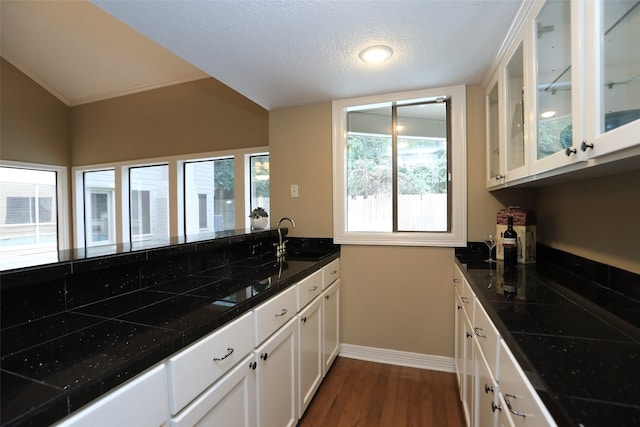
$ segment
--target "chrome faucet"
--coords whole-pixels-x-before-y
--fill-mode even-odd
[[[278,240],[276,251],[277,258],[280,258],[284,256],[286,252],[286,241],[283,242],[282,232],[280,227],[282,222],[288,220],[291,224],[293,229],[296,229],[295,223],[292,218],[284,217],[279,220],[277,224]]]

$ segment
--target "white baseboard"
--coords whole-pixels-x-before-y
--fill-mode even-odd
[[[454,363],[454,359],[450,357],[439,356],[385,349],[346,344],[341,344],[340,349],[339,356],[343,357],[388,364],[431,370],[453,373],[455,372]]]

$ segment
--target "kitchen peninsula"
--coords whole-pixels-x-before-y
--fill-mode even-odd
[[[173,242],[166,246],[136,250],[111,247],[111,254],[92,257],[73,251],[61,253],[59,263],[0,272],[2,292],[2,425],[50,424],[59,420],[109,391],[285,290],[338,258],[340,249],[327,239],[290,239],[291,252],[296,252],[296,258],[276,260],[272,249],[277,237],[276,230],[223,232],[211,238],[187,242]]]

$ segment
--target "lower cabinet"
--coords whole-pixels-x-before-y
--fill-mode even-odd
[[[324,377],[339,353],[339,342],[340,336],[339,332],[340,324],[339,308],[340,300],[340,279],[336,279],[329,288],[324,291],[322,295],[323,315],[323,337],[322,341],[323,363],[323,375]]]
[[[323,327],[323,299],[317,297],[314,301],[298,313],[299,359],[299,417],[301,417],[313,397],[323,378],[324,359],[323,356],[323,347],[322,343],[323,339],[322,331]]]
[[[61,421],[57,426],[72,427],[90,426],[94,427],[127,426],[135,427],[140,426],[157,426],[162,425],[169,419],[169,412],[167,398],[167,387],[165,365],[161,364],[151,369],[119,387],[86,408]]]
[[[496,404],[497,396],[499,391],[497,383],[476,339],[474,337],[474,382],[474,426],[496,426],[498,406]]]
[[[176,427],[205,426],[220,426],[251,427],[256,425],[256,357],[252,353],[241,362],[221,379],[208,389],[177,416],[171,420],[170,425]]]
[[[282,327],[272,336],[256,349],[255,353],[257,360],[256,376],[257,386],[257,427],[276,427],[295,426],[298,420],[297,401],[298,397],[297,374],[298,365],[297,348],[297,318],[294,318]]]

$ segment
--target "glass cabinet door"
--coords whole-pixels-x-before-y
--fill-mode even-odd
[[[600,61],[602,76],[601,87],[600,133],[605,133],[624,125],[632,121],[640,119],[640,1],[634,0],[609,0],[601,2],[601,40]]]
[[[499,131],[500,127],[499,95],[498,82],[496,81],[486,97],[487,121],[487,131],[488,151],[487,156],[488,162],[487,167],[489,180],[488,185],[497,185],[502,177],[500,163],[500,144]]]
[[[506,67],[507,115],[507,128],[506,143],[507,155],[506,159],[507,173],[515,170],[525,165],[525,145],[524,112],[524,77],[523,46],[521,42],[511,57]]]
[[[586,152],[591,157],[605,155],[612,152],[640,145],[640,0],[601,0],[585,3],[586,31],[586,87],[585,142],[573,145]]]
[[[536,69],[535,73],[537,109],[536,115],[537,127],[537,142],[535,158],[539,160],[556,153],[563,152],[573,144],[572,137],[572,90],[571,61],[571,3],[564,0],[548,0],[540,11],[535,21]]]

